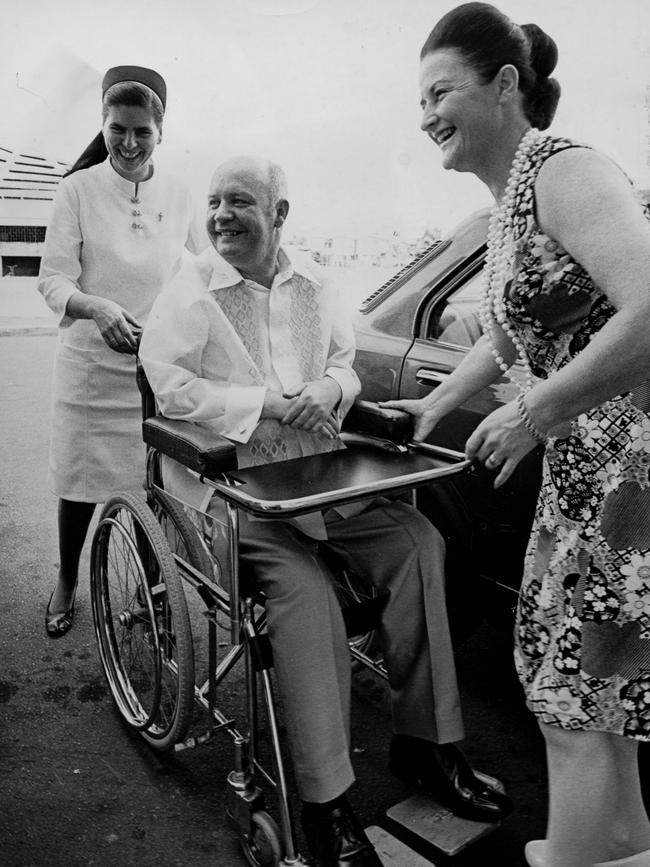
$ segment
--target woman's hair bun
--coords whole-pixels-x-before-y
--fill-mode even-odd
[[[554,40],[543,31],[540,27],[535,24],[526,24],[521,26],[521,28],[527,38],[530,48],[530,64],[537,75],[544,78],[549,77],[555,68],[558,60],[558,50]]]
[[[526,114],[532,125],[540,130],[544,130],[549,127],[555,114],[561,93],[560,85],[554,77],[538,78],[538,82],[528,95],[526,106]]]

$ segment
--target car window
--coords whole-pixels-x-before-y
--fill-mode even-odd
[[[479,316],[479,307],[483,289],[483,271],[481,270],[445,299],[435,306],[429,319],[426,338],[470,348],[478,340],[482,333]]]

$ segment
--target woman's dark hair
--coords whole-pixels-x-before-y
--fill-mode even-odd
[[[122,81],[111,86],[104,94],[102,104],[102,118],[105,123],[110,108],[117,106],[135,106],[144,108],[151,111],[155,125],[162,131],[164,112],[163,104],[157,94],[146,85],[133,81]],[[92,141],[64,176],[66,177],[79,170],[84,169],[104,161],[109,156],[101,131]]]
[[[161,130],[164,116],[164,109],[161,101],[157,94],[146,85],[133,81],[123,81],[115,84],[105,92],[102,105],[102,118],[105,122],[110,108],[116,106],[137,106],[151,111],[156,126]]]
[[[555,42],[535,24],[517,25],[491,4],[479,2],[470,2],[457,7],[441,18],[429,35],[422,48],[420,59],[439,49],[454,49],[461,53],[483,83],[490,82],[504,65],[510,64],[517,68],[519,75],[519,89],[524,97],[524,111],[532,125],[542,130],[549,126],[555,113],[560,94],[560,86],[556,79],[550,77],[557,63],[558,53]]]

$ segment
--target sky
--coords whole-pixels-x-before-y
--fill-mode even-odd
[[[419,129],[418,59],[420,47],[436,21],[455,4],[439,0],[129,0],[115,0],[101,5],[82,0],[25,0],[4,8],[0,51],[0,146],[72,163],[101,126],[100,80],[108,67],[128,62],[157,69],[168,82],[168,102],[162,142],[155,154],[156,165],[184,176],[202,214],[210,175],[220,161],[239,154],[266,156],[280,162],[288,173],[291,209],[285,235],[416,238],[426,227],[446,231],[476,209],[491,204],[487,189],[472,175],[443,171],[437,149]],[[643,0],[505,0],[497,5],[517,23],[536,22],[556,40],[560,58],[555,74],[562,87],[562,98],[550,131],[591,143],[613,157],[642,188],[650,188],[650,3]]]

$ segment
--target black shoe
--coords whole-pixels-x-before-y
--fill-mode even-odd
[[[345,797],[336,800],[336,805],[329,809],[320,809],[311,805],[303,805],[302,824],[309,848],[319,867],[382,867],[381,862]]]
[[[74,620],[74,599],[70,607],[62,612],[58,612],[54,614],[50,612],[50,607],[55,590],[53,591],[47,606],[45,617],[45,627],[47,635],[51,638],[58,638],[64,636],[72,627]]]
[[[453,744],[440,745],[418,738],[401,735],[394,735],[390,747],[390,769],[395,775],[434,797],[459,816],[477,821],[496,822],[504,818],[512,812],[513,806],[501,782],[482,773],[475,774],[458,748]]]

